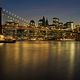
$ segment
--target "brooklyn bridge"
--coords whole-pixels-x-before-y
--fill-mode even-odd
[[[18,16],[15,14],[5,9],[1,8],[0,9],[0,34],[3,34],[5,36],[11,36],[15,38],[17,40],[61,40],[65,39],[66,40],[71,39],[76,40],[80,40],[80,27],[77,27],[73,29],[69,28],[64,28],[66,29],[62,28],[57,28],[46,26],[47,27],[41,26],[32,26],[27,23],[27,20],[19,16]]]

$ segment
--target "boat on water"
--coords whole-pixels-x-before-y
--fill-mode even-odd
[[[0,43],[15,43],[17,41],[15,40],[0,40]]]
[[[10,36],[6,37],[2,35],[0,35],[0,43],[15,43],[16,42],[16,38],[15,40],[14,38]]]

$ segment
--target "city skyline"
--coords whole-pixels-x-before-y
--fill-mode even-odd
[[[51,0],[1,0],[0,5],[1,3],[1,7],[6,9],[22,17],[27,19],[28,21],[32,19],[36,21],[36,22],[41,18],[43,17],[41,16],[44,16],[48,18],[50,23],[52,23],[52,18],[55,17],[59,17],[62,22],[72,21],[77,22],[79,23],[80,19],[80,11],[79,7],[80,7],[79,3],[80,1],[78,0],[65,0],[67,1],[63,0],[53,0],[55,1]]]

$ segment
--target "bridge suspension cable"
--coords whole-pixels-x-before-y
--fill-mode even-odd
[[[8,21],[6,20],[11,20],[17,22],[19,22],[19,24],[26,24],[27,26],[27,20],[19,16],[18,16],[10,11],[6,10],[7,9],[2,9],[2,14],[3,18],[6,18],[2,20]]]

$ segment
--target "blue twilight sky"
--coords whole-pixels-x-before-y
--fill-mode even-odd
[[[28,20],[35,19],[33,20],[37,21],[44,16],[48,18],[50,23],[51,21],[52,23],[52,18],[54,17],[58,17],[64,22],[69,21],[73,20],[71,21],[78,22],[79,24],[80,20],[80,0],[0,0],[0,4],[3,8],[7,9],[7,10],[12,12],[19,16],[26,18]]]

